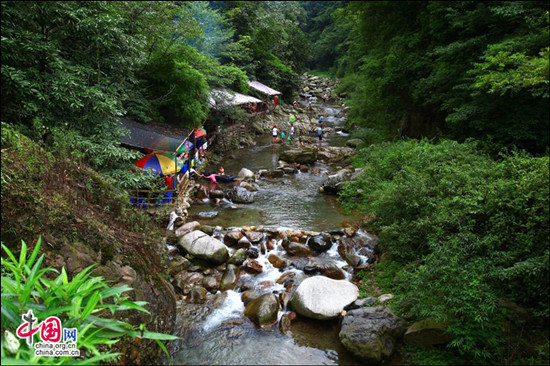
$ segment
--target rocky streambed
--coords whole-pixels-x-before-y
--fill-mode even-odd
[[[179,227],[169,245],[172,255],[170,271],[173,285],[180,300],[177,323],[183,340],[177,346],[173,363],[278,364],[307,364],[312,363],[353,364],[365,359],[380,359],[394,351],[380,349],[380,344],[387,348],[394,336],[399,337],[404,331],[403,324],[386,309],[378,313],[364,313],[365,309],[372,309],[373,304],[382,303],[386,297],[358,300],[359,291],[353,280],[354,271],[374,263],[377,251],[377,239],[355,225],[330,232],[276,229],[261,227],[211,227],[195,221]],[[341,323],[348,317],[374,317],[385,323],[376,329],[370,329],[375,351],[364,349],[364,329],[356,327],[359,322]],[[244,342],[255,344],[259,348],[249,353],[239,349]],[[389,324],[393,324],[391,334],[387,329]],[[289,353],[279,358],[282,351]]]
[[[190,222],[174,217],[174,227],[166,241],[171,258],[170,277],[178,298],[177,327],[175,334],[183,338],[174,345],[171,364],[343,364],[376,363],[390,358],[398,340],[405,331],[405,322],[382,305],[393,296],[386,294],[373,298],[359,299],[358,279],[354,276],[358,270],[373,266],[378,257],[377,238],[361,227],[362,216],[344,214],[332,193],[337,193],[344,183],[361,173],[349,167],[347,158],[353,154],[354,147],[345,147],[348,137],[344,134],[332,134],[320,145],[305,133],[300,133],[295,145],[271,144],[269,136],[259,137],[251,148],[235,150],[221,162],[226,171],[238,173],[240,179],[234,183],[221,184],[209,191],[209,183],[197,184],[192,199],[194,203],[185,213]],[[337,108],[316,106],[326,117],[326,125],[337,130],[344,120],[338,116]]]

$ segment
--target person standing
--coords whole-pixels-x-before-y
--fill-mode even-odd
[[[322,97],[323,101],[323,105],[326,105],[327,97],[328,99],[326,92],[325,95],[324,93]]]
[[[320,146],[322,144],[323,132],[321,122],[318,127],[317,131],[319,143]]]
[[[273,105],[273,109],[275,109],[278,103],[278,95],[276,95],[274,96]]]
[[[295,139],[296,129],[295,131],[295,127],[292,123],[291,126],[289,136],[291,142],[293,143]]]
[[[272,131],[272,142],[274,145],[277,141],[278,132],[277,125],[274,125]]]

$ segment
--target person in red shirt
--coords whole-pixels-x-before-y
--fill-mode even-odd
[[[278,95],[275,95],[274,98],[273,104],[273,108],[275,109],[278,103]]]
[[[165,175],[165,185],[167,189],[171,190],[173,186],[173,182],[172,177],[171,175],[167,175],[166,177]]]

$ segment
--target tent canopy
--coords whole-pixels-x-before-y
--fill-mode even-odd
[[[264,95],[271,96],[282,94],[280,92],[273,89],[257,81],[249,81],[248,83],[250,87]]]
[[[210,106],[215,109],[221,108],[225,106],[232,106],[241,105],[249,103],[264,103],[258,99],[251,96],[246,95],[224,89],[216,89],[211,91],[211,96],[209,99]]]

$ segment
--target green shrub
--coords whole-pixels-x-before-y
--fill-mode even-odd
[[[1,284],[2,288],[2,305],[1,309],[2,341],[1,353],[2,364],[68,364],[89,364],[116,360],[119,354],[110,351],[110,347],[124,337],[136,337],[156,340],[160,347],[167,353],[166,347],[159,341],[178,339],[175,336],[147,331],[143,324],[138,327],[116,319],[116,315],[121,311],[133,309],[141,312],[150,313],[143,307],[148,303],[143,301],[131,301],[122,294],[132,289],[127,286],[112,287],[101,277],[91,276],[92,265],[69,280],[64,268],[56,278],[50,279],[52,272],[58,272],[51,268],[41,268],[45,255],[38,256],[41,244],[40,237],[33,251],[28,257],[26,242],[22,242],[19,260],[2,242],[2,246],[9,259],[1,258],[2,270]],[[21,314],[26,313],[30,308],[39,322],[50,316],[58,316],[64,328],[77,328],[78,332],[77,348],[81,351],[81,357],[77,359],[70,357],[36,357],[25,342],[21,343],[12,335],[21,323]]]
[[[412,311],[418,318],[430,318],[453,322],[448,331],[455,337],[449,346],[464,356],[476,360],[495,360],[503,353],[506,311],[498,304],[504,297],[527,308],[540,327],[547,324],[550,317],[548,310],[549,238],[548,216],[549,180],[548,157],[535,158],[519,153],[501,157],[497,162],[479,151],[475,143],[446,141],[435,144],[425,141],[402,141],[393,143],[382,143],[360,150],[354,162],[355,167],[364,167],[364,173],[355,181],[346,186],[339,198],[347,209],[357,208],[375,217],[369,227],[379,234],[381,250],[387,257],[402,264],[404,268],[395,274],[392,284],[399,306],[403,313]]]

